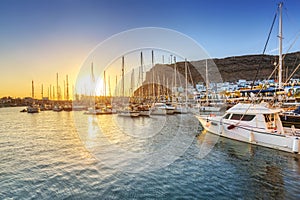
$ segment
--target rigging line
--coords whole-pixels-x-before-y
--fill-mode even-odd
[[[276,71],[278,69],[279,65],[279,63],[278,63],[268,78],[267,81],[270,80],[270,79]],[[298,34],[296,39],[294,40],[293,44],[294,44],[300,35],[300,31],[299,34]],[[282,60],[284,60],[287,54],[284,54],[282,58]],[[256,95],[255,97],[257,97],[259,93],[260,93],[262,89],[260,89],[260,90]],[[290,46],[289,50],[291,48]],[[298,67],[299,66],[295,67],[298,68]],[[296,71],[296,70],[297,69],[293,70]]]
[[[292,16],[291,18],[291,14],[290,16],[289,11],[287,7],[286,8],[285,4],[283,4],[283,8],[285,12],[282,13],[286,16],[287,22],[291,24],[291,27],[296,27],[300,26],[298,24],[298,19],[296,19]]]
[[[286,84],[288,80],[289,81],[298,69],[300,66],[300,64],[298,64],[298,65],[292,73],[285,82]]]
[[[290,46],[287,51],[288,53],[290,50],[296,42],[298,39],[300,35],[300,32],[299,32],[295,39]]]
[[[194,84],[192,76],[190,69],[190,64],[192,63],[188,62],[187,65],[188,63],[187,67],[190,77],[190,79],[192,83],[192,84],[194,88]]]
[[[275,21],[277,17],[277,10],[274,16],[272,24],[268,35],[267,40],[264,47],[263,52],[262,54],[264,55],[268,44],[270,39],[271,34],[275,23]],[[260,60],[259,64],[257,68],[255,77],[252,84],[251,89],[252,89],[257,78],[260,66],[263,59],[263,55],[262,58]]]

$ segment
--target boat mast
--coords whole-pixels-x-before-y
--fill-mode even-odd
[[[106,98],[106,75],[104,70],[104,98]]]
[[[41,95],[43,101],[43,83],[41,86]]]
[[[68,79],[68,75],[66,75],[66,93],[67,97],[66,95],[66,100],[69,100],[69,86]]]
[[[185,57],[185,102],[187,105],[187,95],[188,97],[187,92],[187,88],[188,84],[187,77],[187,60]]]
[[[32,79],[32,99],[34,99],[34,81]]]
[[[174,55],[174,70],[175,74],[174,81],[175,82],[174,85],[175,90],[174,88],[175,92],[174,94],[175,100],[176,103],[177,101],[177,96],[176,98],[177,90],[177,67],[176,58]]]
[[[118,82],[117,75],[116,76],[115,82],[116,80],[115,85],[116,85],[115,88],[115,95],[118,96],[119,94]]]
[[[66,83],[64,79],[64,96],[61,98],[64,100],[66,100]]]
[[[154,79],[155,81],[154,76],[155,76],[154,69],[154,53],[152,49],[152,67],[151,65],[152,71],[152,92],[154,100],[155,98],[155,86]]]
[[[279,89],[282,89],[282,38],[283,40],[282,33],[282,8],[283,2],[280,2],[279,5],[279,34],[278,36],[279,40],[279,62],[278,75]]]
[[[125,96],[124,91],[125,93],[124,88],[124,56],[122,56],[122,96],[123,98]]]
[[[95,110],[95,100],[94,98],[94,102],[93,102],[91,97],[95,98],[95,80],[93,65],[93,61],[91,64],[91,71],[92,87],[90,92],[89,103],[90,105],[91,103],[94,110]]]
[[[209,84],[208,75],[208,71],[207,58],[206,61],[206,102],[208,106],[208,92]]]
[[[142,102],[144,97],[143,84],[143,56],[142,51],[140,56],[141,56],[140,60],[141,58],[140,62],[141,60],[141,93],[140,102],[142,98]]]
[[[133,98],[134,96],[134,90],[135,86],[134,77],[134,69],[133,67],[131,74],[131,82],[130,93]],[[139,92],[139,98],[140,96],[140,90]]]
[[[57,100],[61,100],[59,98],[59,92],[58,79],[58,73],[55,75],[57,75],[56,78],[56,90],[57,96]]]
[[[108,77],[108,81],[109,93],[109,97],[111,97],[111,89],[110,76]]]

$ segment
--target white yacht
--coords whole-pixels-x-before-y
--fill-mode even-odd
[[[187,105],[187,104],[176,103],[172,105],[176,108],[175,109],[174,113],[181,114],[187,114],[189,110],[188,106]]]
[[[150,114],[155,115],[159,115],[174,114],[175,108],[176,107],[168,105],[165,103],[154,103],[152,106],[152,113]]]
[[[139,111],[139,116],[148,116],[149,117],[151,115],[152,111],[150,107],[151,106],[145,105],[141,105],[137,106],[137,111]]]
[[[84,113],[84,114],[95,115],[101,115],[108,114],[112,114],[114,113],[112,109],[108,109],[104,108],[97,109],[90,107],[92,108],[87,108],[89,109],[85,112]]]
[[[265,103],[257,104],[245,104],[239,103],[226,111],[225,115],[221,116],[212,115],[196,115],[205,130],[214,134],[236,140],[249,143],[263,146],[288,152],[299,153],[300,149],[300,130],[298,130],[293,127],[289,128],[283,127],[279,114],[282,110],[281,109],[269,108]]]
[[[138,117],[140,114],[140,112],[132,109],[133,108],[128,107],[118,110],[117,111],[118,116],[127,117]]]
[[[154,103],[151,108],[152,112],[151,114],[154,115],[166,115],[167,113],[166,109],[164,105],[165,104],[159,103]]]

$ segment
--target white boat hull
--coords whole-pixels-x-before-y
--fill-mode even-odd
[[[186,107],[176,107],[174,113],[177,114],[187,114],[188,112],[188,108]]]
[[[158,108],[154,108],[151,113],[151,115],[166,115],[167,113],[166,109]]]
[[[222,121],[222,117],[220,116],[213,117],[201,115],[196,115],[196,116],[202,125],[205,130],[214,134],[224,137],[244,142],[271,148],[293,153],[298,153],[299,155],[300,149],[300,137],[289,135],[284,135],[275,133],[270,133],[260,129],[250,128],[246,126],[241,125],[233,126],[232,124],[228,123]]]
[[[127,117],[137,117],[141,114],[137,111],[117,111],[118,116]]]
[[[222,112],[220,111],[224,108],[222,107],[220,107],[208,106],[201,106],[200,108],[200,112]]]
[[[170,108],[172,109],[167,108],[166,111],[167,114],[170,115],[174,114],[175,112],[175,107],[174,109]]]
[[[139,113],[140,116],[150,116],[151,114],[151,110],[140,110]]]

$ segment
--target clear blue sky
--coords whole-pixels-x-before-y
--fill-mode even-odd
[[[0,79],[0,97],[5,95],[20,96],[29,96],[31,80],[35,80],[38,84],[48,84],[55,83],[55,76],[58,71],[63,77],[67,74],[74,79],[82,63],[87,55],[96,45],[114,34],[134,28],[143,27],[160,27],[172,29],[187,35],[203,46],[210,56],[219,58],[249,54],[258,54],[262,51],[279,1],[271,0],[50,0],[0,0],[0,68],[1,72]],[[285,0],[283,14],[284,25],[284,53],[300,32],[300,0]],[[278,25],[276,24],[266,54],[277,54],[276,49],[278,45],[276,37],[278,33]],[[299,46],[300,42],[298,40],[289,52],[300,50]]]

